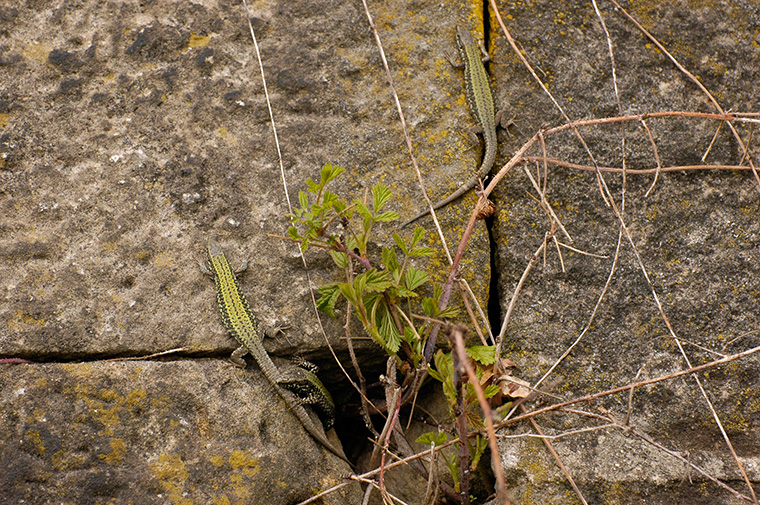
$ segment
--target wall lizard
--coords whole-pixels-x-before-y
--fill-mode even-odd
[[[221,247],[217,242],[210,240],[207,249],[207,266],[202,264],[202,269],[214,278],[217,291],[217,299],[224,325],[227,330],[241,345],[232,355],[231,360],[238,365],[246,366],[242,358],[245,354],[250,353],[258,364],[266,379],[277,392],[310,435],[338,457],[350,464],[343,452],[332,445],[315,424],[304,408],[301,400],[290,391],[286,391],[283,387],[299,390],[304,384],[305,379],[313,387],[307,392],[317,395],[312,400],[332,405],[332,400],[319,379],[308,369],[298,368],[304,372],[294,375],[281,373],[269,356],[262,344],[264,333],[262,326],[250,307],[238,283],[235,275]]]
[[[471,112],[478,124],[478,130],[482,130],[485,146],[482,164],[475,175],[447,198],[433,205],[435,211],[457,199],[471,189],[490,172],[495,160],[497,152],[497,145],[496,126],[501,120],[501,112],[496,113],[491,84],[483,63],[490,60],[488,55],[474,40],[469,32],[457,26],[457,44],[461,60],[463,61],[466,98]],[[403,227],[431,212],[429,208],[404,223]],[[481,59],[481,53],[486,56]]]

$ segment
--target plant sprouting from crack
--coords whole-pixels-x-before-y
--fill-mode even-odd
[[[409,239],[397,233],[392,233],[393,247],[382,246],[379,256],[369,252],[377,226],[398,220],[398,213],[384,209],[393,195],[385,184],[374,185],[364,199],[354,199],[349,203],[326,188],[328,184],[343,173],[345,169],[328,163],[321,169],[319,183],[308,178],[306,191],[299,191],[299,206],[288,216],[291,221],[287,239],[298,242],[303,252],[312,247],[326,250],[335,264],[343,271],[344,281],[325,284],[319,288],[318,308],[332,317],[336,317],[336,305],[346,302],[373,340],[383,348],[388,355],[396,358],[396,366],[405,374],[416,370],[424,361],[423,352],[432,321],[455,318],[460,311],[456,308],[439,309],[443,288],[432,281],[429,272],[416,266],[414,260],[431,256],[435,250],[422,244],[426,230],[417,226]],[[484,424],[473,385],[454,373],[451,354],[440,350],[434,355],[435,369],[428,368],[429,375],[442,383],[444,393],[448,399],[451,418],[467,428],[482,429]],[[494,370],[495,350],[494,346],[472,346],[466,350],[475,367],[477,378],[487,397],[498,405],[502,405],[503,387],[498,385],[501,376]],[[479,434],[470,441],[458,434],[468,448],[468,472],[476,468],[487,445],[487,440]],[[441,452],[456,484],[461,474],[459,451]],[[446,433],[429,432],[416,439],[426,445],[442,445],[449,439]]]
[[[411,238],[406,239],[396,232],[392,236],[395,247],[382,247],[380,257],[370,257],[369,248],[376,224],[399,220],[398,213],[384,209],[393,195],[384,183],[372,186],[370,201],[354,199],[349,204],[325,187],[346,170],[328,163],[321,169],[319,182],[307,179],[307,191],[299,191],[299,206],[289,215],[292,225],[288,231],[288,238],[299,243],[302,251],[315,247],[327,250],[333,261],[345,274],[345,281],[329,283],[319,288],[318,308],[335,318],[335,307],[342,300],[347,301],[368,333],[389,355],[398,356],[399,350],[403,348],[406,360],[415,368],[421,361],[427,322],[413,323],[411,314],[422,312],[428,319],[457,317],[458,309],[438,310],[441,287],[431,282],[429,273],[412,265],[412,259],[432,256],[434,250],[421,244],[426,232],[420,227],[415,228]],[[423,289],[432,287],[432,296],[422,296]]]

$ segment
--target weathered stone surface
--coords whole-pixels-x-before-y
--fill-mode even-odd
[[[760,190],[751,172],[692,171],[662,174],[647,197],[655,175],[627,175],[624,215],[626,224],[652,284],[650,289],[631,245],[624,236],[616,270],[590,329],[546,382],[560,379],[551,392],[568,399],[636,381],[688,368],[658,311],[652,288],[693,366],[758,345],[760,321]],[[583,251],[606,257],[595,259],[563,248],[564,272],[553,243],[540,258],[523,289],[511,319],[506,342],[507,356],[520,364],[519,376],[535,383],[585,329],[611,270],[619,229],[617,218],[601,197],[595,174],[549,165],[547,199],[573,239],[573,243],[559,230],[557,239]],[[572,120],[618,116],[606,39],[591,6],[572,2],[543,2],[509,8],[508,26]],[[680,1],[649,7],[635,1],[626,7],[709,89],[726,110],[756,110],[760,97],[754,84],[760,77],[757,47],[749,19],[759,14],[757,4],[696,5]],[[734,503],[734,498],[680,462],[631,433],[611,428],[552,441],[590,503]],[[750,493],[692,376],[637,390],[633,396],[631,426],[676,452],[743,493]],[[612,41],[624,115],[671,110],[716,112],[701,91],[609,4],[600,3]],[[496,190],[501,209],[494,229],[498,250],[495,268],[500,274],[501,305],[505,309],[521,274],[551,227],[545,213],[527,194],[537,195],[520,166]],[[755,355],[699,376],[742,462],[756,487],[760,477],[760,366]],[[712,140],[719,123],[692,118],[648,120],[663,166],[711,164],[738,165],[743,156],[734,137],[723,126],[705,162],[700,160]],[[504,439],[501,444],[503,463],[518,503],[569,503],[573,493],[540,441]],[[512,102],[522,134],[515,144],[520,145],[542,125],[556,126],[565,122],[512,53],[503,37],[497,37],[493,68],[503,100]],[[621,126],[617,124],[580,130],[600,166],[621,166]],[[657,165],[646,132],[638,122],[625,124],[627,169],[653,168]],[[592,164],[572,132],[547,138],[547,155],[570,163]],[[603,423],[575,415],[553,414],[537,420],[549,434],[555,435]],[[595,402],[624,421],[628,407],[628,395],[620,395]],[[621,208],[622,176],[605,172],[604,179]],[[735,124],[746,143],[749,131],[748,124]]]
[[[220,325],[212,283],[197,268],[209,235],[218,237],[234,262],[251,261],[242,286],[262,320],[292,325],[285,338],[265,342],[274,354],[287,357],[297,352],[318,363],[337,398],[336,376],[311,307],[310,286],[294,246],[270,235],[285,235],[287,205],[246,15],[240,3],[106,1],[82,0],[63,4],[40,2],[0,7],[0,211],[0,277],[2,284],[0,356],[52,363],[85,360],[93,376],[110,377],[112,366],[98,359],[144,355],[181,347],[180,357],[225,359],[235,344]],[[334,191],[353,198],[381,179],[398,191],[412,180],[398,120],[363,12],[357,4],[326,2],[257,3],[250,16],[257,33],[274,109],[291,198],[328,161],[350,170]],[[411,61],[397,50],[392,57],[395,77],[409,74],[409,69],[426,70],[400,86],[406,105],[420,108],[410,91],[428,90],[446,96],[437,86],[427,86],[433,68],[420,64],[432,46],[418,47],[399,29],[397,43],[417,54]],[[283,486],[293,486],[288,469],[310,482],[334,481],[336,473],[324,465],[285,464],[287,453],[278,456]],[[107,468],[124,480],[138,480],[147,467],[127,456]],[[201,389],[220,377],[186,377],[171,362],[163,364],[167,377],[182,377]],[[450,113],[424,116],[429,134],[448,131]],[[313,255],[317,262],[312,277],[315,283],[336,279],[323,255]],[[74,435],[59,440],[54,452],[77,452],[90,444]],[[437,161],[438,149],[432,141],[419,146],[425,172]],[[378,361],[376,345],[356,343],[361,362]],[[330,340],[346,356],[339,325],[326,321]],[[291,503],[292,494],[278,501],[260,487],[250,502]],[[268,418],[274,432],[291,433],[287,415]],[[4,429],[25,433],[27,420],[10,416]],[[59,483],[66,478],[49,459],[42,470]],[[212,481],[194,481],[198,496],[212,496]],[[418,195],[394,204],[416,211]],[[409,11],[395,4],[384,14],[391,18]],[[40,405],[52,400],[44,389],[36,389]],[[449,102],[435,99],[435,111],[449,109]],[[450,175],[465,164],[449,160]],[[238,395],[250,392],[242,383],[234,383]],[[180,462],[187,465],[192,452],[188,447]],[[407,22],[419,25],[425,10]],[[487,263],[488,247],[481,248],[482,264]],[[227,457],[248,444],[229,448]],[[459,91],[455,74],[448,83]],[[23,365],[28,370],[53,365]],[[230,418],[248,412],[229,410]],[[310,492],[327,486],[310,484]],[[261,378],[247,369],[252,381]],[[113,378],[116,387],[129,387]],[[153,493],[166,492],[156,484]]]
[[[295,503],[339,483],[349,467],[322,448],[301,427],[297,419],[258,373],[216,360],[164,362],[111,362],[15,365],[0,368],[2,410],[0,414],[0,492],[2,503],[242,503],[266,496],[269,503]],[[347,488],[326,498],[324,503],[356,502],[356,488]]]
[[[5,484],[22,498],[39,482],[56,504],[65,491],[123,503],[223,499],[289,503],[330,485],[345,469],[327,456],[306,451],[312,464],[301,466],[278,437],[291,433],[309,448],[313,442],[283,415],[258,418],[257,405],[281,413],[279,403],[260,404],[260,392],[269,391],[255,370],[239,371],[222,362],[234,345],[218,321],[212,284],[197,269],[208,236],[219,237],[233,261],[251,260],[242,285],[264,321],[291,324],[287,337],[266,342],[282,358],[299,352],[327,369],[328,387],[331,363],[310,305],[309,284],[294,247],[268,235],[284,235],[287,210],[259,74],[241,4],[77,0],[0,6],[0,280],[0,358],[26,358],[40,363],[2,368],[3,460],[9,470]],[[256,3],[250,16],[261,46],[291,196],[328,161],[350,170],[334,191],[352,197],[379,180],[400,194],[394,208],[407,218],[423,207],[376,46],[360,4],[335,1]],[[694,364],[714,356],[691,344],[727,353],[756,345],[760,296],[758,190],[751,174],[724,171],[662,174],[651,195],[644,197],[653,177],[628,175],[625,220],[668,317]],[[383,2],[372,9],[432,199],[452,192],[478,166],[478,150],[470,147],[464,131],[473,123],[464,99],[461,74],[444,57],[454,51],[454,24],[477,26],[479,17],[450,2]],[[553,250],[536,266],[513,314],[506,351],[521,366],[520,377],[535,381],[581,332],[607,279],[618,233],[616,219],[601,199],[593,175],[551,167],[548,198],[580,249],[608,256],[600,260],[564,250],[564,273]],[[629,243],[624,243],[616,273],[591,330],[555,373],[562,379],[553,392],[568,397],[597,391],[643,377],[671,372],[685,366],[658,313]],[[590,6],[572,1],[504,5],[512,32],[573,119],[617,116],[606,43]],[[701,6],[679,2],[633,5],[632,12],[710,89],[727,110],[756,110],[758,73],[755,3]],[[607,430],[555,442],[583,490],[597,501],[673,503],[706,491],[691,503],[731,502],[726,495],[629,435]],[[633,425],[742,491],[735,467],[691,378],[637,391],[633,399]],[[495,264],[489,265],[488,237],[483,223],[469,245],[462,274],[484,300],[492,268],[499,274],[501,308],[549,226],[523,174],[516,171],[492,195],[501,210],[493,225]],[[624,114],[668,110],[712,111],[707,99],[667,59],[607,4],[600,4],[612,34]],[[562,119],[491,25],[494,86],[499,106],[515,116],[517,127],[499,134],[501,163],[542,125],[561,125]],[[758,367],[756,357],[701,376],[750,477],[758,481]],[[503,441],[504,462],[514,494],[524,502],[568,502],[568,490],[538,443]],[[663,165],[699,164],[718,124],[694,119],[649,121]],[[599,164],[619,166],[621,134],[618,125],[582,130]],[[628,168],[655,167],[647,134],[632,123],[626,129]],[[472,193],[439,213],[454,248],[476,197]],[[589,163],[577,141],[567,134],[548,139],[548,153],[567,162]],[[740,163],[739,146],[722,128],[707,163]],[[130,364],[103,361],[118,356],[137,356],[182,347],[177,361]],[[557,414],[538,420],[552,434],[587,426],[583,419]],[[313,255],[315,284],[337,279],[323,256]],[[615,397],[598,402],[624,418],[627,398]],[[360,361],[383,361],[375,346],[358,344]],[[329,338],[341,352],[340,325],[326,320]],[[604,175],[620,204],[621,177]],[[276,461],[254,475],[256,459]],[[445,258],[433,259],[444,275]]]

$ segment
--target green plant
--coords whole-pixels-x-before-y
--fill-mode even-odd
[[[344,280],[319,287],[318,308],[334,318],[336,314],[336,306],[345,302],[372,338],[388,355],[396,358],[398,370],[403,374],[419,373],[419,365],[424,363],[423,352],[433,321],[457,318],[458,308],[440,309],[443,287],[431,281],[431,275],[413,260],[429,257],[434,253],[432,248],[422,245],[426,232],[418,226],[407,239],[397,232],[392,234],[393,246],[382,246],[379,255],[369,253],[377,226],[398,220],[398,213],[384,209],[393,195],[383,183],[373,186],[368,196],[347,202],[325,187],[343,173],[345,169],[328,163],[321,169],[319,183],[308,178],[306,191],[299,191],[299,205],[289,216],[291,223],[287,238],[299,243],[303,252],[312,247],[326,250],[334,262],[343,272]],[[485,425],[473,385],[454,373],[451,354],[439,350],[434,356],[435,367],[427,370],[433,378],[441,382],[449,404],[449,413],[458,425],[459,444],[466,444],[468,451],[446,451],[441,453],[458,489],[463,475],[463,466],[469,470],[476,468],[487,446],[487,439],[479,435],[468,439],[466,430],[482,429]],[[490,346],[472,346],[466,352],[475,365],[475,374],[488,399],[501,391],[494,381],[495,348]],[[448,434],[431,432],[419,437],[416,442],[439,445],[447,444]],[[415,381],[398,380],[404,385]],[[468,458],[464,465],[459,460],[464,457]]]
[[[329,283],[319,288],[318,307],[332,317],[337,303],[342,300],[348,302],[370,336],[390,355],[396,356],[402,347],[405,352],[404,360],[415,368],[421,360],[427,321],[414,324],[412,314],[421,313],[428,318],[453,318],[459,313],[457,309],[438,310],[441,288],[433,284],[428,273],[410,264],[412,259],[428,257],[435,251],[420,244],[426,233],[420,226],[416,228],[408,240],[396,232],[392,236],[395,247],[382,247],[379,259],[370,257],[369,246],[376,224],[398,220],[398,213],[384,210],[392,195],[386,185],[380,184],[371,187],[371,202],[355,199],[349,204],[325,187],[343,172],[343,168],[328,163],[321,170],[319,183],[307,179],[307,191],[299,191],[299,206],[289,215],[292,225],[288,231],[288,238],[299,242],[303,251],[311,247],[327,249],[334,263],[345,272],[345,281]],[[431,292],[429,297],[422,294],[426,288]]]

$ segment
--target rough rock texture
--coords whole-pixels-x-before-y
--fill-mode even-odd
[[[239,372],[224,361],[235,345],[220,324],[213,285],[197,268],[209,236],[218,238],[234,262],[250,261],[242,286],[263,321],[291,325],[285,337],[265,342],[274,355],[286,358],[298,353],[318,363],[335,397],[341,396],[340,376],[325,346],[312,308],[309,284],[295,246],[271,235],[285,235],[287,205],[259,72],[243,6],[239,2],[82,1],[34,2],[0,5],[0,274],[3,296],[0,306],[0,358],[19,358],[37,362],[3,371],[2,454],[15,454],[12,478],[3,479],[1,496],[35,497],[36,502],[151,502],[208,503],[215,495],[221,502],[293,503],[337,482],[349,470],[300,433],[276,399],[253,410],[257,391],[268,391],[256,371]],[[277,125],[290,198],[329,161],[349,170],[333,190],[349,199],[361,196],[370,185],[382,180],[401,196],[393,204],[405,218],[422,207],[395,107],[361,5],[336,1],[251,4],[250,20],[257,32]],[[408,117],[423,173],[436,175],[433,199],[451,190],[476,167],[478,151],[467,146],[462,131],[471,124],[464,102],[453,105],[450,94],[461,96],[460,75],[450,70],[442,49],[450,31],[437,31],[426,20],[442,18],[451,8],[440,4],[408,6],[398,1],[375,12]],[[74,393],[86,372],[95,396],[106,386],[104,402],[128,402],[148,362],[125,374],[105,359],[147,355],[179,348],[156,368],[165,380],[138,398],[137,407],[156,420],[188,411],[185,398],[166,389],[195,388],[194,403],[225,414],[239,434],[235,441],[195,420],[164,424],[160,434],[145,432],[140,417],[125,407],[117,428],[93,440],[88,432],[66,431],[84,407],[56,408]],[[489,283],[487,233],[482,225],[464,273],[484,301]],[[242,467],[257,458],[270,469],[245,477],[251,495],[236,495],[220,484],[239,482]],[[315,284],[337,280],[324,254],[313,254],[312,278]],[[475,199],[470,195],[449,210],[447,230],[457,237],[463,208]],[[385,361],[375,345],[357,342],[357,355],[363,365]],[[250,396],[249,402],[226,407],[211,386],[222,381],[231,390],[227,396]],[[347,359],[340,325],[326,320],[327,333],[343,359]],[[268,443],[249,427],[267,422],[267,438],[286,435],[299,445]],[[187,361],[207,357],[221,361],[214,366],[186,369]],[[357,483],[346,492],[324,500],[357,502]],[[347,440],[352,453],[367,437],[362,433]],[[277,467],[282,471],[276,492],[268,490]],[[99,490],[92,499],[83,480],[92,479]],[[125,489],[108,483],[131,481],[146,485]],[[49,367],[56,380],[36,381]],[[162,484],[167,478],[176,488],[171,493]],[[218,444],[219,450],[205,451],[206,444]],[[220,477],[207,479],[212,466]],[[60,381],[60,391],[45,386]],[[377,380],[368,365],[368,380]],[[184,441],[176,451],[171,441]]]
[[[751,172],[693,171],[661,174],[647,197],[655,175],[627,175],[624,216],[628,230],[652,283],[650,288],[631,245],[624,236],[617,266],[590,329],[548,379],[554,394],[570,399],[624,384],[688,368],[657,307],[652,288],[693,366],[760,344],[760,186]],[[664,111],[717,112],[703,93],[609,3],[599,2],[611,36],[623,112],[618,112],[606,39],[591,5],[567,1],[503,7],[511,33],[572,120]],[[519,376],[535,383],[576,339],[587,325],[611,270],[620,228],[614,213],[602,200],[595,174],[549,165],[546,198],[574,241],[558,230],[557,239],[580,250],[605,257],[589,257],[563,248],[564,272],[554,244],[539,259],[521,293],[507,332],[506,354],[520,364]],[[631,2],[626,8],[710,90],[724,109],[757,111],[760,73],[756,21],[760,13],[757,3]],[[554,444],[589,503],[734,503],[732,495],[632,432],[612,428],[555,439]],[[682,456],[747,496],[749,492],[693,377],[673,380],[634,392],[630,424],[638,432]],[[543,209],[526,194],[537,195],[520,166],[506,177],[495,193],[502,209],[494,227],[501,302],[505,309],[526,266],[551,227]],[[757,491],[760,478],[760,366],[756,355],[698,376]],[[743,154],[725,125],[720,131],[705,162],[700,160],[714,137],[719,122],[693,118],[650,119],[648,123],[663,166],[713,164],[739,165]],[[502,457],[517,503],[574,503],[573,492],[539,440],[502,440]],[[542,125],[555,126],[565,122],[511,51],[503,36],[496,35],[492,68],[502,100],[512,104],[521,133],[519,145]],[[621,124],[582,128],[581,133],[599,165],[621,167]],[[650,140],[639,122],[625,124],[627,169],[656,168]],[[590,166],[588,155],[572,132],[546,138],[548,157]],[[547,432],[554,435],[605,423],[577,415],[555,414],[538,419]],[[583,409],[607,408],[622,422],[628,411],[628,395],[617,395]],[[621,204],[622,175],[607,173],[603,176],[619,208]],[[735,123],[746,143],[750,125]],[[523,426],[508,434],[524,433]],[[538,147],[529,154],[542,155]]]
[[[2,402],[0,452],[2,503],[161,503],[250,503],[265,495],[270,503],[295,503],[339,483],[347,466],[325,450],[320,453],[303,449],[313,442],[268,385],[260,373],[240,370],[220,360],[196,360],[166,363],[144,362],[112,362],[16,365],[0,368],[3,387],[0,396]],[[345,503],[355,497],[346,488],[323,503]]]
[[[265,343],[281,359],[298,352],[323,366],[328,387],[338,394],[341,387],[311,308],[310,286],[294,246],[271,236],[285,234],[287,206],[258,68],[242,5],[235,2],[42,1],[0,5],[0,358],[23,358],[36,363],[2,366],[0,429],[0,496],[35,503],[294,503],[337,483],[348,470],[301,431],[253,367],[240,371],[224,361],[234,345],[219,322],[212,285],[197,265],[208,236],[218,237],[234,261],[250,260],[242,286],[265,323],[291,324],[287,337]],[[404,219],[424,207],[381,61],[360,2],[252,2],[250,16],[260,44],[291,198],[328,161],[350,170],[334,190],[350,199],[381,180],[399,194],[395,207]],[[648,197],[653,176],[627,176],[625,221],[663,307],[693,364],[757,345],[760,308],[760,191],[749,172],[701,171],[662,174]],[[478,167],[479,151],[470,147],[465,131],[473,124],[464,97],[461,72],[449,66],[456,23],[478,32],[482,19],[474,5],[446,2],[383,2],[371,6],[432,200],[448,195]],[[512,315],[505,349],[524,379],[536,381],[583,330],[609,274],[618,234],[617,219],[601,199],[594,175],[552,166],[547,178],[548,200],[581,250],[607,257],[594,258],[563,249],[564,272],[553,245],[535,267]],[[569,398],[657,375],[686,367],[660,316],[631,247],[624,239],[616,271],[590,331],[555,372],[554,394]],[[711,90],[726,110],[758,109],[757,3],[635,2],[630,11]],[[618,116],[605,37],[589,3],[542,1],[501,5],[510,30],[572,119]],[[732,503],[729,494],[630,432],[608,429],[557,439],[556,447],[590,503]],[[495,309],[506,307],[517,280],[550,226],[521,167],[507,177],[492,197],[500,209],[491,229],[494,264],[483,223],[470,243],[461,271],[480,299],[486,300],[492,270],[500,277]],[[631,425],[746,495],[746,489],[692,377],[638,390],[633,397]],[[608,3],[599,2],[611,32],[624,114],[669,110],[714,111],[704,94]],[[760,481],[758,359],[753,357],[699,376],[752,480]],[[561,125],[563,119],[509,49],[490,21],[491,70],[498,104],[515,118],[516,128],[499,132],[501,164],[542,125]],[[539,442],[504,438],[501,456],[517,503],[570,503],[576,499]],[[663,166],[700,164],[718,123],[683,117],[648,121]],[[620,125],[583,129],[584,137],[600,166],[620,166]],[[626,124],[628,168],[652,168],[656,164],[646,132],[636,123]],[[450,248],[455,248],[475,199],[472,193],[440,212]],[[546,139],[549,156],[588,165],[588,158],[571,133]],[[705,163],[739,164],[743,154],[724,126]],[[578,415],[556,414],[538,419],[546,431],[557,435],[591,423]],[[324,255],[312,254],[314,284],[337,279]],[[178,349],[164,361],[112,362],[107,359]],[[323,503],[359,503],[358,485],[323,499]],[[376,346],[357,343],[361,363],[383,362]],[[625,419],[627,396],[596,402]],[[326,321],[328,336],[344,358],[340,324]],[[621,176],[604,174],[620,206]],[[445,277],[446,258],[440,254],[432,262]],[[349,454],[364,440],[359,435],[347,444]],[[746,141],[749,126],[736,124]]]

